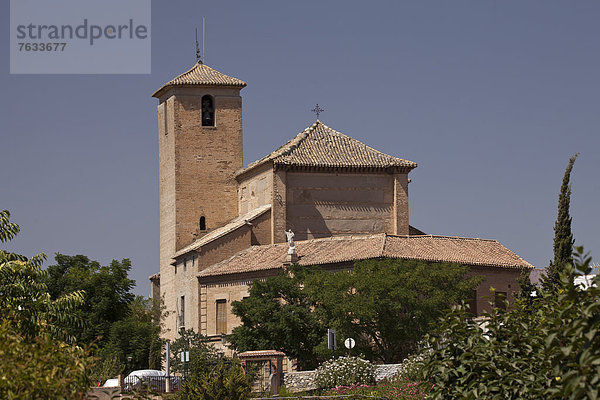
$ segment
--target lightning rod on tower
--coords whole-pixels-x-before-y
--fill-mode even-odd
[[[202,61],[201,58],[200,53],[198,40],[197,35],[197,27],[195,30],[196,38],[195,42],[196,48],[196,60],[197,62],[201,62]]]

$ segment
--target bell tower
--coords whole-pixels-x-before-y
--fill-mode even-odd
[[[242,100],[239,92],[247,84],[238,79],[222,74],[199,61],[189,70],[166,83],[152,95],[159,100],[158,111],[160,198],[160,258],[161,276],[164,268],[169,268],[174,253],[237,216],[237,185],[233,174],[243,166],[242,145]]]

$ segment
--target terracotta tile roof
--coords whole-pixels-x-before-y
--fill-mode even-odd
[[[257,351],[248,351],[240,353],[237,356],[240,358],[263,357],[273,357],[271,356],[280,357],[284,357],[285,353],[275,350],[259,350]]]
[[[434,262],[452,262],[465,264],[511,268],[532,268],[534,267],[495,240],[426,235],[409,237],[393,236],[388,236],[383,253],[384,257],[416,259]]]
[[[160,97],[161,92],[165,89],[172,86],[226,86],[245,87],[246,83],[243,81],[233,77],[228,76],[217,71],[200,62],[198,62],[189,70],[181,74],[165,84],[154,93],[152,97]]]
[[[204,236],[176,252],[173,256],[174,259],[191,251],[198,250],[203,246],[243,226],[271,209],[271,205],[268,204],[257,208],[245,214],[234,219],[226,225],[213,230]]]
[[[426,235],[422,236],[399,236],[384,234],[335,237],[320,239],[314,239],[296,242],[296,251],[299,258],[298,265],[323,265],[355,260],[383,257],[413,259],[435,262],[448,262],[504,268],[532,268],[534,267],[495,240]],[[286,242],[277,244],[251,247],[236,254],[230,258],[213,265],[200,272],[199,277],[217,276],[256,271],[280,269],[286,257],[288,246]]]
[[[248,171],[270,161],[277,165],[287,165],[317,167],[381,168],[398,167],[412,169],[418,166],[415,162],[387,155],[370,147],[359,141],[334,130],[317,120],[314,124],[310,126],[272,153],[248,165],[246,169],[238,171],[237,175]]]

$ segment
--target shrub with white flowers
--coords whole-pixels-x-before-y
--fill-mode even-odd
[[[324,389],[333,388],[341,385],[346,386],[357,384],[372,384],[375,382],[374,371],[374,367],[370,362],[357,357],[340,357],[338,358],[324,362],[316,371],[315,376],[315,382],[318,387]]]

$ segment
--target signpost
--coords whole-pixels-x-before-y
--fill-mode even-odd
[[[336,338],[336,331],[333,329],[328,329],[328,349],[332,350],[333,354],[333,358],[335,358],[335,351],[337,347]]]
[[[183,351],[180,353],[180,357],[181,361],[184,365],[184,379],[187,379],[187,364],[189,361],[189,351]]]
[[[168,339],[166,342],[166,370],[167,378],[165,382],[165,389],[166,393],[170,393],[171,392],[170,377],[170,342]]]

